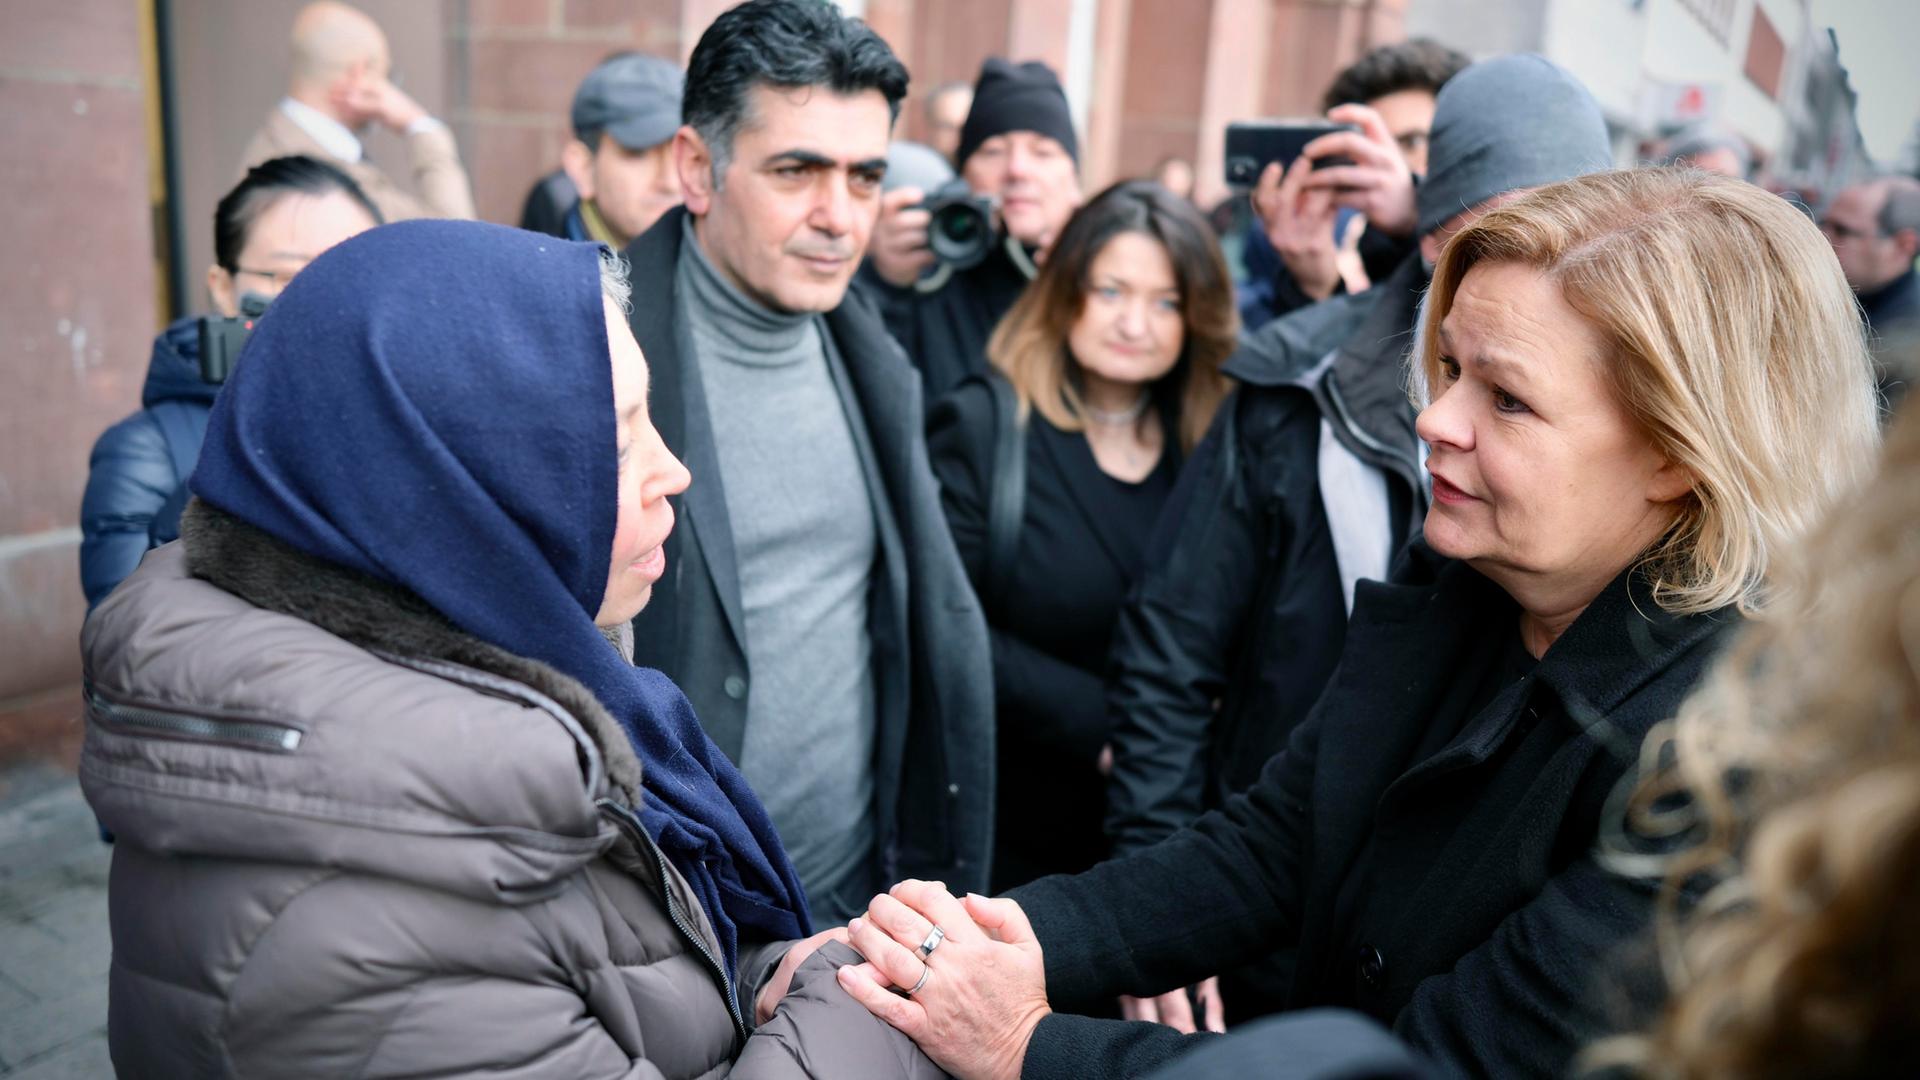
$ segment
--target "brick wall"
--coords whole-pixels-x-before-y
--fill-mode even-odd
[[[0,49],[0,174],[0,229],[8,248],[0,267],[0,331],[4,331],[4,391],[0,393],[0,729],[0,748],[22,737],[29,713],[58,728],[71,729],[71,711],[46,716],[46,696],[79,682],[78,634],[84,611],[77,570],[78,506],[93,438],[136,404],[156,317],[140,6],[121,0],[9,0]]]
[[[479,214],[487,220],[517,224],[524,196],[538,178],[558,167],[561,149],[572,135],[567,115],[573,94],[583,76],[610,52],[632,48],[682,61],[682,4],[676,0],[468,0],[464,25],[455,16],[448,33],[451,116],[473,181]]]

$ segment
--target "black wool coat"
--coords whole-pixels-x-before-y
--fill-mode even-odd
[[[991,663],[984,618],[948,532],[926,453],[919,382],[869,304],[850,291],[840,306],[824,315],[825,327],[845,366],[842,404],[859,411],[871,440],[871,454],[862,453],[881,549],[870,598],[878,727],[874,762],[881,875],[888,882],[910,876],[946,881],[955,889],[986,889],[992,838],[994,735]],[[743,744],[751,659],[746,653],[738,569],[711,422],[687,328],[679,315],[675,284],[685,210],[676,207],[625,250],[633,271],[633,309],[629,321],[650,368],[652,420],[669,448],[688,466],[695,480],[684,495],[672,499],[678,523],[667,543],[668,573],[653,588],[650,603],[633,622],[636,663],[662,670],[684,690],[714,743],[737,762]]]
[[[995,889],[1021,884],[1044,874],[1084,870],[1105,857],[1105,780],[1096,766],[1108,736],[1104,676],[1118,610],[1144,555],[1145,543],[1179,466],[1178,435],[1168,429],[1161,463],[1127,501],[1106,497],[1117,483],[1101,472],[1083,433],[1062,431],[1033,411],[1024,432],[1025,492],[1015,561],[996,601],[988,583],[989,511],[995,489],[994,454],[999,419],[985,379],[970,379],[936,405],[929,417],[929,452],[957,547],[977,590],[988,599],[998,723],[999,762]]]
[[[1606,802],[1651,726],[1672,715],[1737,619],[1729,613],[1681,617],[1661,612],[1638,574],[1624,571],[1574,622],[1528,675],[1498,693],[1439,753],[1413,760],[1468,642],[1517,632],[1517,608],[1504,592],[1466,565],[1437,560],[1418,545],[1396,584],[1362,583],[1342,660],[1323,698],[1250,790],[1166,841],[1073,877],[1051,877],[1014,891],[1045,949],[1048,992],[1057,1003],[1165,992],[1285,945],[1298,947],[1290,1008],[1338,1004],[1373,1015],[1448,1075],[1561,1076],[1578,1048],[1608,1025],[1596,987],[1620,948],[1643,929],[1651,913],[1651,888],[1605,871],[1593,857]],[[1040,1022],[1026,1055],[1026,1077],[1131,1076],[1158,1066],[1200,1039],[1162,1027],[1055,1014]],[[1371,902],[1363,914],[1342,903],[1343,885],[1371,839]]]

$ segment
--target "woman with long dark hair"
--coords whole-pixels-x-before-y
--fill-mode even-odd
[[[1131,181],[1111,187],[1074,214],[1038,276],[994,332],[987,351],[994,373],[965,383],[934,409],[929,421],[929,450],[958,547],[990,616],[999,724],[999,757],[995,889],[1010,887],[1043,874],[1085,869],[1103,856],[1105,710],[1102,672],[1116,614],[1186,454],[1204,433],[1229,386],[1219,369],[1237,340],[1231,282],[1211,231],[1196,209],[1151,182]]]

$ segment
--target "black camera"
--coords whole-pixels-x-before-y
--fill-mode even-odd
[[[231,318],[215,315],[204,316],[200,321],[199,332],[201,377],[206,382],[218,385],[226,381],[256,321],[268,308],[271,299],[259,293],[250,291],[242,294],[238,303],[239,315]]]
[[[937,259],[958,271],[969,269],[983,262],[999,238],[994,219],[995,201],[989,197],[975,195],[963,180],[957,179],[945,184],[927,197],[919,207],[929,212],[928,246]]]

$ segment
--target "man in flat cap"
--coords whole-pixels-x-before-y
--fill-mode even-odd
[[[618,252],[681,201],[680,185],[671,152],[672,139],[680,125],[683,76],[677,65],[657,57],[627,51],[607,58],[590,73],[575,94],[570,116],[575,136],[562,153],[562,166],[580,196],[565,217],[565,237],[571,240],[599,240]]]

